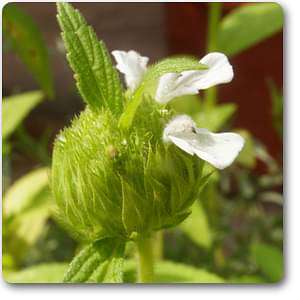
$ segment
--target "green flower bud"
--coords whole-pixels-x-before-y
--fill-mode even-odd
[[[126,239],[132,239],[150,234],[152,231],[178,224],[188,216],[190,207],[196,198],[200,187],[204,181],[202,174],[202,161],[185,153],[173,145],[164,145],[162,141],[163,128],[166,122],[166,114],[161,114],[158,109],[147,109],[146,104],[142,111],[138,113],[134,124],[129,131],[121,131],[118,127],[118,122],[109,111],[95,112],[87,109],[74,119],[70,127],[63,130],[56,139],[54,147],[51,183],[59,218],[66,227],[70,229],[71,233],[83,240],[90,241],[105,237],[122,237]]]

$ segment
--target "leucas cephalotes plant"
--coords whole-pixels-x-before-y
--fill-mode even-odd
[[[219,169],[223,169],[231,164],[243,146],[243,138],[235,133],[212,133],[205,129],[198,128],[192,119],[186,115],[175,116],[167,103],[180,95],[195,94],[200,90],[231,81],[233,77],[233,72],[226,56],[220,53],[210,53],[199,61],[189,57],[168,58],[148,67],[148,59],[133,51],[113,51],[112,53],[117,63],[116,68],[125,75],[127,90],[124,91],[115,68],[103,42],[98,40],[92,29],[88,26],[82,16],[70,4],[58,3],[58,18],[67,52],[67,58],[75,74],[78,89],[87,106],[81,114],[73,119],[71,125],[60,132],[54,146],[51,182],[53,192],[57,205],[57,217],[70,233],[81,241],[88,244],[73,261],[65,277],[65,282],[102,281],[120,282],[122,261],[125,243],[130,240],[137,243],[140,260],[140,282],[149,282],[153,281],[153,271],[150,238],[153,232],[168,227],[175,226],[188,217],[192,205],[210,174],[203,174],[203,165],[205,161]],[[104,263],[110,267],[103,267]]]

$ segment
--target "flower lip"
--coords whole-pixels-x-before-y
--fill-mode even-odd
[[[189,116],[185,115],[179,115],[172,119],[167,125],[164,130],[163,135],[163,141],[166,142],[170,142],[171,140],[169,136],[171,135],[183,133],[195,133],[197,128],[195,122]]]
[[[163,135],[163,141],[167,143],[170,142],[174,144],[181,149],[191,155],[195,155],[219,169],[223,169],[229,166],[239,154],[244,145],[244,139],[238,134],[230,132],[220,133],[213,133],[204,128],[197,128],[193,120],[189,116],[181,115],[176,117],[165,127]]]
[[[159,82],[156,93],[155,100],[160,103],[166,103],[175,98],[184,95],[188,95],[197,94],[199,90],[206,89],[219,84],[230,82],[233,78],[233,69],[229,62],[227,57],[222,53],[214,52],[208,54],[199,61],[200,63],[208,66],[208,69],[202,70],[191,70],[178,73],[168,73],[161,76]]]

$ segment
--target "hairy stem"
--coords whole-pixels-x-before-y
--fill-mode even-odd
[[[153,267],[154,261],[153,256],[152,241],[151,237],[150,237],[139,240],[137,243],[138,253],[138,283],[149,283],[153,282],[153,271],[154,273]]]
[[[218,50],[218,37],[217,39],[218,32],[218,28],[221,15],[222,5],[222,3],[218,2],[212,2],[210,3],[209,4],[208,25],[207,51],[208,53],[213,52]],[[213,87],[205,91],[205,105],[210,106],[211,106],[215,103],[217,96],[217,87]]]

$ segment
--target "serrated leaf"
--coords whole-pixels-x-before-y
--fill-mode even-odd
[[[9,3],[3,8],[3,24],[4,36],[17,54],[30,71],[35,79],[39,84],[41,88],[49,98],[53,98],[54,94],[53,81],[49,60],[47,48],[39,28],[31,17],[16,6],[15,4]]]
[[[94,272],[92,277],[90,278],[89,282],[93,283],[122,283],[123,281],[123,270],[124,260],[122,256],[118,256],[120,257],[114,257],[111,259],[107,261],[102,265]]]
[[[124,254],[124,248],[125,246],[124,241],[110,238],[106,238],[92,243],[87,246],[74,258],[64,276],[63,282],[67,283],[71,283],[94,282],[95,280],[98,282],[102,282],[106,280],[113,282],[119,282],[122,277],[122,266],[121,261]]]
[[[184,71],[193,70],[202,70],[208,68],[204,65],[199,63],[195,58],[189,57],[174,57],[165,59],[151,66],[146,73],[141,83],[130,99],[126,108],[119,121],[119,126],[123,129],[127,129],[131,126],[135,113],[137,109],[141,103],[145,94],[149,94],[154,96],[155,91],[159,78],[163,75],[167,73],[179,73]]]
[[[3,276],[6,282],[11,283],[58,283],[62,282],[63,277],[64,273],[68,266],[66,263],[50,263],[46,264],[41,264],[32,266],[16,272],[4,272]]]
[[[110,109],[113,113],[117,114],[122,111],[123,101],[122,86],[116,70],[113,66],[110,56],[103,41],[99,42],[94,31],[86,22],[81,14],[68,3],[61,2],[57,4],[58,14],[58,20],[62,31],[62,35],[67,52],[67,58],[71,67],[75,74],[74,76],[76,80],[78,89],[85,102],[93,109],[98,109],[102,107]]]
[[[5,194],[3,201],[4,206],[3,210],[6,216],[9,217],[17,214],[34,205],[36,201],[37,196],[44,190],[48,188],[48,178],[49,168],[41,168],[28,173],[19,179],[9,188]]]
[[[43,97],[43,93],[40,91],[31,91],[33,92],[28,92],[4,98],[2,102],[2,138],[7,139],[13,132],[16,128],[23,120],[36,105],[42,101]]]
[[[179,225],[179,228],[194,242],[201,247],[210,248],[212,241],[213,236],[204,210],[201,204],[197,200],[192,207],[192,212],[188,218],[184,222]]]
[[[255,4],[244,5],[234,10],[226,16],[223,19],[220,24],[218,40],[218,50],[230,56],[236,55],[263,40],[271,36],[282,29],[283,23],[283,11],[281,7],[278,3],[257,3]]]
[[[283,256],[281,251],[277,248],[273,246],[267,244],[261,243],[257,243],[252,245],[251,252],[257,265],[261,271],[269,280],[273,282],[277,282],[281,280],[283,276],[284,267]]]
[[[205,270],[196,268],[192,266],[186,265],[181,263],[177,263],[169,261],[157,261],[154,267],[154,283],[225,283],[224,279],[215,274],[209,272]],[[124,282],[136,282],[136,262],[132,260],[126,260],[124,268]]]

